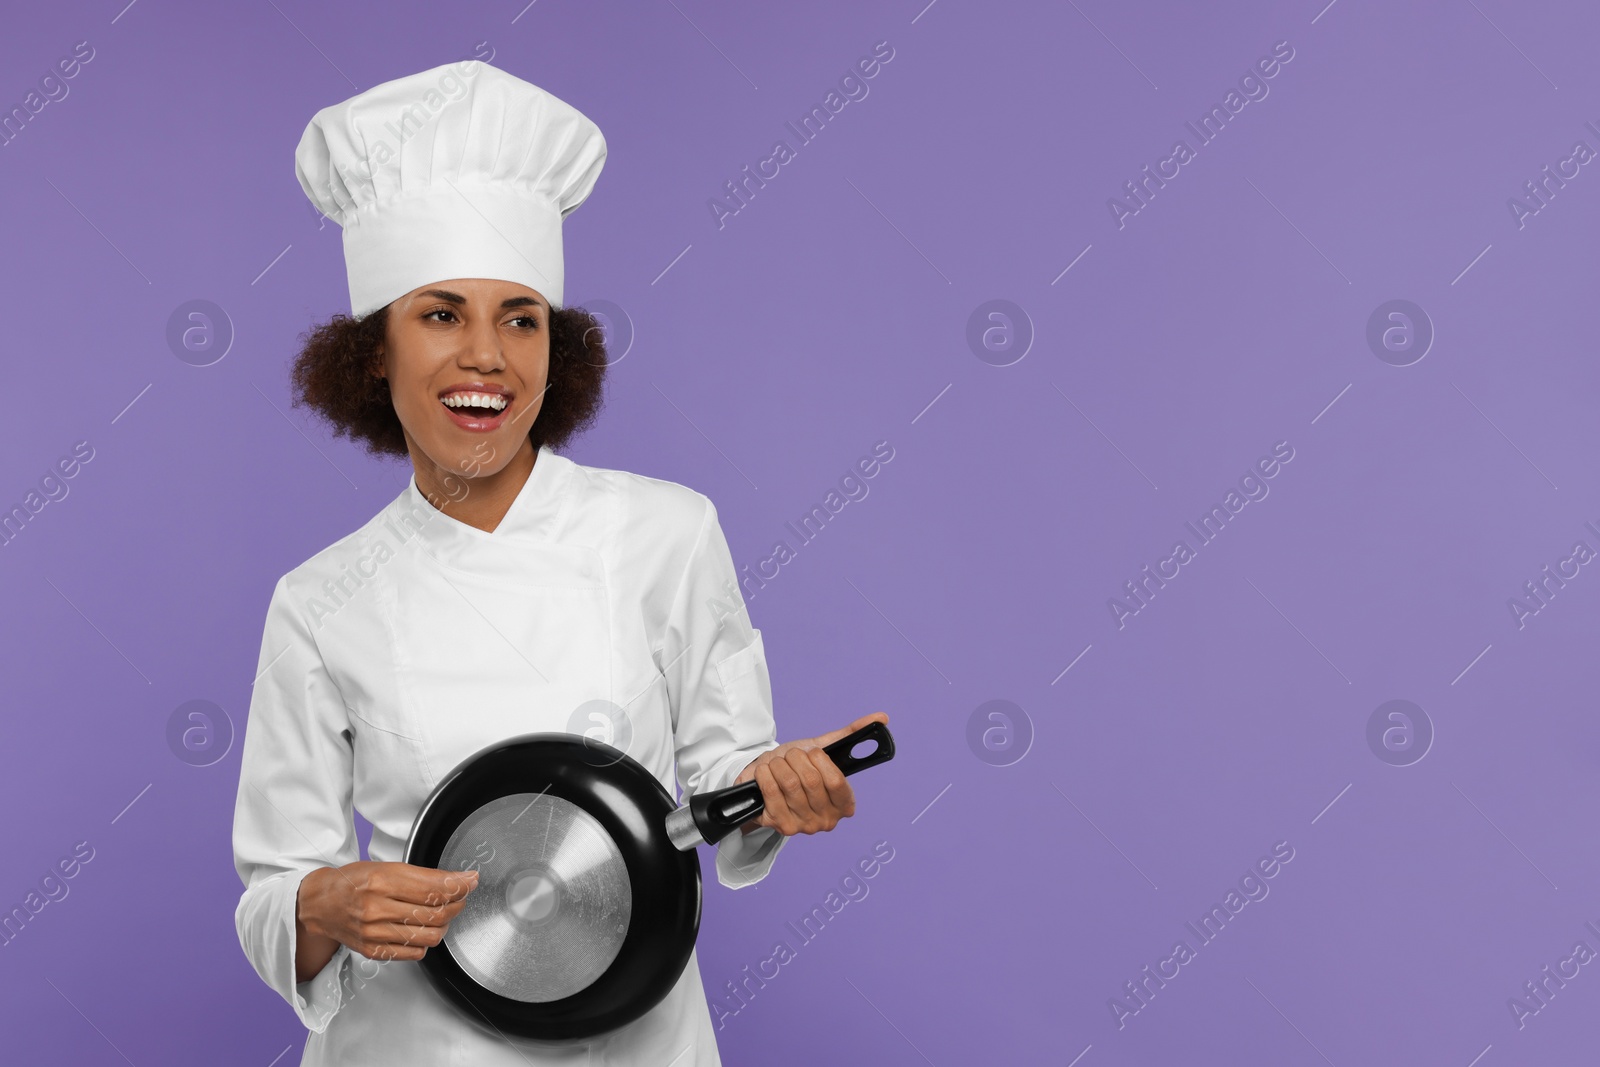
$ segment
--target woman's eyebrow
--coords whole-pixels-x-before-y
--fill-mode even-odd
[[[445,300],[456,305],[465,305],[466,299],[459,294],[440,289],[431,289],[423,292],[423,295]],[[524,306],[541,307],[539,301],[534,298],[525,296],[517,296],[502,301],[501,308],[508,308]]]

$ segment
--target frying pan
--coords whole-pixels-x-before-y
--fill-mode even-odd
[[[421,867],[478,871],[480,880],[440,944],[426,952],[419,965],[436,991],[468,1018],[502,1032],[548,1043],[579,1040],[625,1026],[659,1004],[676,984],[688,962],[698,934],[702,895],[697,844],[717,842],[765,810],[760,788],[754,780],[692,797],[680,808],[646,767],[609,745],[570,733],[534,733],[496,743],[467,758],[439,783],[415,817],[404,861]],[[884,724],[875,721],[823,749],[846,776],[893,758],[894,740]],[[853,752],[867,741],[876,744],[859,758]]]

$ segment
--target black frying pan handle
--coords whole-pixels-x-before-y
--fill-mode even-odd
[[[693,796],[688,805],[693,821],[705,843],[713,844],[764,812],[764,801],[759,784],[754,779],[730,787]],[[823,749],[845,776],[891,760],[895,752],[893,737],[885,724],[875,721]],[[854,757],[852,750],[866,741],[876,741],[875,750],[861,758]]]

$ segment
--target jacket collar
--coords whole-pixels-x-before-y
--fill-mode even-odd
[[[447,560],[480,545],[496,542],[525,541],[548,541],[554,537],[569,494],[575,462],[541,445],[533,468],[505,515],[493,532],[485,531],[454,518],[436,508],[419,488],[414,470],[406,488],[394,503],[394,524],[402,535],[419,534],[422,546],[437,557]]]

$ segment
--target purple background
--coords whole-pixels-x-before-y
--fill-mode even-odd
[[[1579,3],[997,4],[559,4],[211,4],[114,1],[18,7],[0,39],[0,103],[9,108],[82,39],[96,55],[0,154],[10,407],[0,427],[0,505],[9,510],[81,439],[95,456],[0,554],[5,690],[0,802],[7,815],[0,911],[19,905],[51,865],[85,839],[96,855],[0,954],[6,1045],[18,1063],[294,1064],[304,1032],[239,951],[229,840],[239,749],[197,768],[168,748],[167,721],[186,700],[213,701],[240,732],[274,579],[373,515],[403,487],[409,467],[374,461],[288,404],[287,368],[301,330],[348,306],[338,229],[317,219],[293,178],[293,149],[313,111],[388,79],[475,54],[551,90],[600,124],[611,154],[593,197],[566,224],[569,303],[619,306],[635,331],[598,426],[568,451],[577,461],[682,481],[714,498],[738,563],[753,564],[880,439],[895,458],[749,605],[767,641],[781,735],[806,737],[878,708],[891,713],[901,756],[857,782],[860,812],[833,834],[797,842],[758,889],[708,889],[700,962],[711,992],[757,961],[879,840],[895,859],[720,1032],[728,1063],[1507,1064],[1576,1060],[1594,1047],[1600,964],[1587,965],[1520,1028],[1507,1002],[1600,925],[1596,692],[1600,580],[1585,566],[1520,628],[1507,602],[1600,524],[1593,305],[1600,177],[1587,165],[1520,229],[1506,203],[1600,124],[1594,13]],[[829,127],[720,230],[706,203],[883,40],[895,54]],[[1120,630],[1106,604],[1281,440],[1295,451],[1268,487]],[[1106,206],[1134,178],[1283,39],[1295,58],[1123,228]],[[1367,318],[1392,298],[1418,303],[1438,333],[1425,359],[1395,367],[1368,348]],[[168,316],[194,298],[216,302],[236,332],[225,358],[197,368],[168,347]],[[1368,745],[1367,720],[1391,698],[1419,704],[1436,735],[1422,760],[1396,767]],[[1210,945],[1186,929],[1281,840],[1295,855]],[[993,298],[1019,305],[1035,338],[1017,363],[969,346],[968,318]],[[1034,735],[1022,759],[968,745],[968,720],[989,700],[1014,701]],[[1197,954],[1120,1029],[1108,1001],[1183,938]]]

